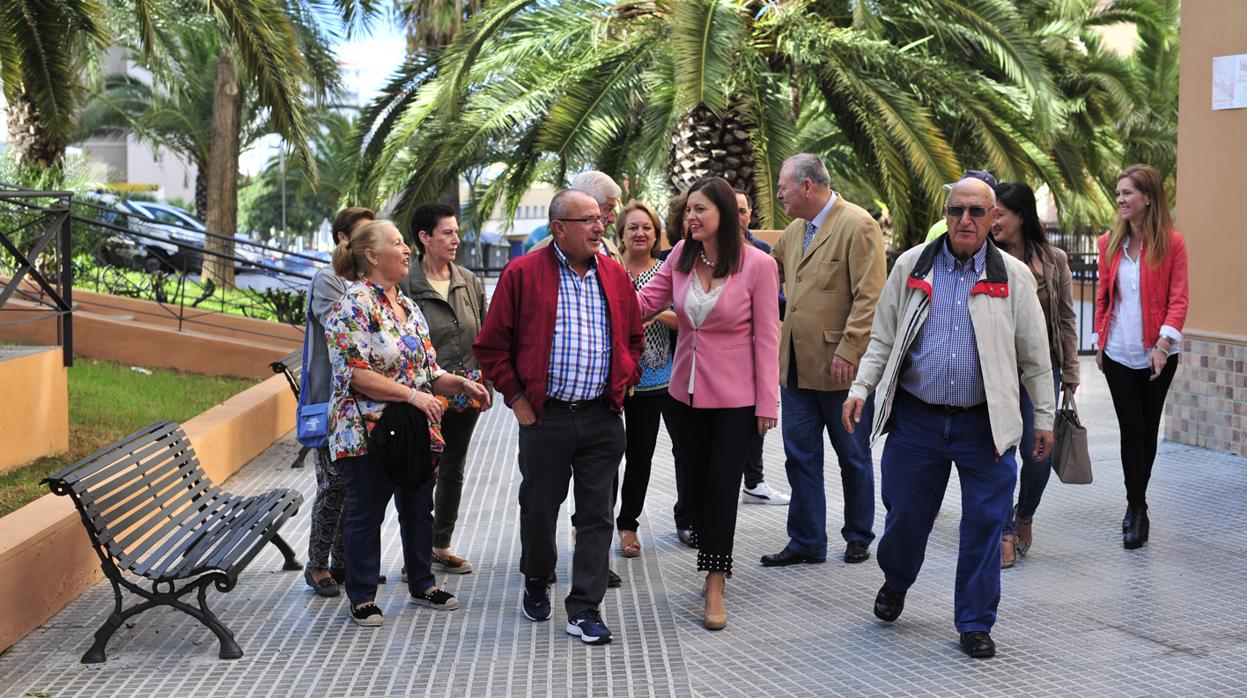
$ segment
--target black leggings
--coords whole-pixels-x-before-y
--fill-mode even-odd
[[[665,387],[654,391],[637,392],[624,400],[623,406],[625,422],[626,444],[623,481],[616,527],[619,531],[638,531],[638,517],[642,512],[649,482],[661,415],[668,409],[667,405],[672,399]],[[620,477],[616,475],[616,492]]]
[[[693,408],[673,399],[685,468],[684,495],[693,516],[693,526],[698,538],[698,570],[731,572],[733,545],[738,503],[746,456],[757,435],[755,407],[727,408]]]
[[[1111,395],[1119,424],[1121,445],[1121,457],[1128,504],[1145,506],[1147,489],[1156,455],[1160,424],[1167,392],[1178,365],[1178,355],[1171,355],[1160,375],[1154,380],[1149,380],[1150,369],[1131,369],[1115,361],[1105,353],[1103,357],[1103,370]]]

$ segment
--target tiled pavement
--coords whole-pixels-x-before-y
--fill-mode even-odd
[[[564,634],[560,598],[567,590],[570,537],[563,530],[554,622],[535,624],[520,616],[514,426],[507,409],[490,412],[477,432],[455,548],[477,566],[475,574],[443,580],[464,606],[449,614],[408,606],[399,584],[381,588],[386,624],[379,630],[356,629],[347,618],[346,601],[313,597],[297,573],[282,573],[276,549],[264,551],[230,594],[213,594],[214,608],[234,631],[246,653],[240,661],[220,661],[214,637],[188,617],[168,610],[148,612],[113,637],[105,665],[83,666],[77,661],[112,603],[107,586],[96,586],[0,658],[0,692],[5,695],[268,696],[303,695],[638,695],[995,695],[1180,696],[1247,695],[1247,613],[1243,580],[1247,573],[1247,464],[1239,458],[1163,443],[1150,495],[1153,530],[1150,544],[1137,552],[1121,550],[1119,522],[1124,506],[1115,422],[1103,380],[1088,360],[1081,403],[1098,471],[1092,486],[1065,486],[1053,479],[1037,518],[1033,553],[1004,575],[1004,597],[994,635],[1001,649],[994,660],[967,660],[958,649],[951,616],[959,499],[955,476],[930,542],[925,569],[910,594],[903,619],[890,628],[874,620],[869,608],[882,576],[874,561],[851,567],[833,559],[820,566],[763,570],[756,559],[783,546],[786,508],[742,506],[737,538],[737,573],[728,585],[729,628],[713,634],[700,627],[700,579],[694,569],[694,553],[677,543],[669,516],[674,490],[668,443],[662,435],[641,536],[643,556],[629,561],[612,555],[612,565],[626,580],[622,589],[608,591],[602,614],[617,634],[614,644],[593,649]],[[229,489],[249,492],[277,486],[299,487],[311,501],[312,471],[288,469],[296,449],[289,438],[271,448],[228,483]],[[777,433],[767,439],[766,473],[773,484],[784,486],[782,446]],[[834,458],[829,454],[828,502],[833,540],[842,502]],[[384,568],[396,579],[401,553],[392,514],[385,533]],[[308,505],[284,530],[298,550],[305,544]]]

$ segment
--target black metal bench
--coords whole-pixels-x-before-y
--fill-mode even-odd
[[[219,638],[221,659],[238,659],[243,653],[230,631],[208,608],[205,595],[209,585],[224,593],[234,588],[239,574],[268,542],[274,544],[284,555],[283,571],[302,570],[291,547],[277,534],[279,527],[298,510],[303,498],[296,490],[280,489],[249,497],[230,494],[211,484],[181,426],[163,421],[148,426],[42,480],[55,494],[72,497],[114,593],[116,607],[96,633],[94,643],[81,659],[82,663],[105,662],[105,647],[112,634],[130,617],[161,604],[175,607],[196,618]],[[145,599],[141,602],[123,609],[122,587]],[[198,608],[181,599],[191,592],[197,592]],[[127,574],[140,578],[136,584]]]
[[[297,350],[269,364],[274,372],[284,375],[297,401],[300,395],[301,386],[300,380],[302,365],[302,350]],[[299,452],[291,466],[293,468],[300,468],[304,466],[304,461],[311,448],[302,445]]]

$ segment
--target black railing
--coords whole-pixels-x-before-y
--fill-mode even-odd
[[[73,193],[57,191],[37,191],[0,186],[0,247],[4,252],[0,259],[0,309],[20,315],[20,319],[0,322],[0,327],[10,326],[53,318],[57,320],[57,340],[63,351],[63,362],[66,367],[73,365],[73,293],[73,248],[70,223],[70,206]],[[24,301],[22,307],[6,305],[14,296]]]

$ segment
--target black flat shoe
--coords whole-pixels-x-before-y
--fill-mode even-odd
[[[323,597],[330,598],[339,596],[340,592],[338,584],[332,576],[317,581],[312,574],[312,570],[304,568],[304,579],[308,586],[311,587],[316,594]]]
[[[965,654],[972,658],[989,658],[995,656],[996,652],[996,646],[989,633],[978,631],[960,633],[960,644],[962,649]]]
[[[825,562],[825,559],[816,558],[802,554],[793,550],[787,546],[783,550],[778,553],[765,555],[761,557],[761,565],[768,567],[788,566],[798,564],[819,564]]]
[[[873,606],[874,615],[881,620],[888,622],[894,622],[901,614],[904,608],[906,592],[897,591],[892,589],[885,584],[880,588]]]
[[[608,588],[618,588],[622,586],[622,580],[620,576],[612,570],[608,570]]]
[[[864,562],[869,559],[870,556],[868,544],[862,541],[853,540],[848,542],[844,555],[844,560],[846,563],[853,564]]]
[[[698,547],[698,543],[696,535],[692,528],[684,528],[676,530],[679,541],[688,547],[696,549]]]
[[[1148,517],[1146,504],[1132,508],[1129,518],[1129,526],[1123,537],[1123,548],[1128,549],[1136,549],[1143,546],[1148,540],[1150,529],[1150,522]]]

